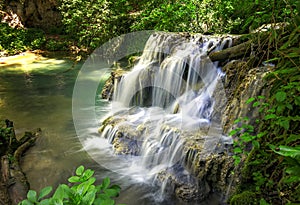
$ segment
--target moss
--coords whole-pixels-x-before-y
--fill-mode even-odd
[[[230,201],[230,205],[248,205],[257,204],[256,198],[256,194],[253,192],[249,191],[245,191],[239,194],[234,195],[231,199]]]

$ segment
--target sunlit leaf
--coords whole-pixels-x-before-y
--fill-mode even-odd
[[[28,200],[32,202],[36,202],[37,200],[37,195],[36,191],[32,190],[29,190],[27,194],[27,196]]]
[[[80,176],[81,175],[83,174],[84,170],[84,166],[80,165],[82,166],[79,166],[76,170],[76,175]]]
[[[52,187],[50,186],[46,186],[48,187],[43,188],[40,192],[38,199],[39,201],[41,199],[49,194],[50,194],[51,190],[52,192]]]
[[[246,102],[246,104],[248,104],[254,101],[255,99],[256,98],[253,97],[249,98]]]

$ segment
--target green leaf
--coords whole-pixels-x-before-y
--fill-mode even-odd
[[[284,105],[286,104],[280,104],[282,105],[278,105],[277,108],[277,112],[279,113],[283,112],[286,106]]]
[[[260,102],[254,102],[252,106],[252,107],[256,107],[260,105]]]
[[[89,169],[88,169],[85,171],[84,172],[82,176],[85,180],[86,180],[93,176],[94,172],[93,170]]]
[[[28,200],[34,203],[35,202],[37,202],[37,195],[36,191],[32,190],[29,190],[27,194],[27,196]]]
[[[283,102],[286,98],[286,93],[282,91],[280,91],[276,93],[275,96],[276,100],[279,102]]]
[[[30,201],[26,199],[22,201],[22,205],[33,205],[35,204]]]
[[[252,142],[253,147],[257,149],[261,148],[260,147],[260,143],[258,141],[254,140]]]
[[[237,130],[233,130],[229,132],[229,136],[232,136],[236,134],[237,132]]]
[[[46,196],[52,191],[52,187],[50,186],[48,186],[44,188],[40,191],[39,197],[38,195],[38,200],[39,200]]]
[[[246,104],[248,104],[254,101],[255,99],[256,98],[253,97],[249,98],[246,102]]]
[[[50,199],[45,199],[41,201],[40,200],[39,205],[50,205]]]
[[[109,189],[104,190],[104,192],[107,196],[112,197],[117,197],[119,194],[119,190],[115,189],[113,189],[109,188]]]
[[[101,205],[114,205],[115,203],[116,202],[112,199],[106,199],[101,201]]]
[[[80,177],[78,176],[73,176],[69,178],[68,181],[72,183],[81,182]]]
[[[81,175],[83,174],[84,170],[84,166],[83,165],[79,166],[76,170],[76,175],[80,176]]]
[[[274,152],[283,156],[288,157],[296,158],[300,157],[300,146],[293,147],[287,146],[282,146],[282,145],[278,147],[274,146],[275,145],[270,145],[270,147]]]
[[[110,184],[110,178],[107,177],[103,179],[102,186],[103,189],[107,189]]]
[[[300,166],[298,165],[299,166],[294,166],[286,168],[286,173],[287,173],[294,176],[299,176],[300,178]]]
[[[54,194],[52,198],[55,199],[60,200],[64,200],[62,199],[69,197],[67,196],[72,195],[72,191],[67,185],[63,184],[59,185]]]
[[[233,148],[235,149],[233,150],[235,154],[238,154],[243,152],[241,148],[239,147],[235,147],[237,148]]]
[[[289,130],[289,127],[290,125],[288,120],[283,120],[279,122],[279,125],[285,129],[285,130]]]
[[[299,106],[300,106],[300,96],[298,96],[294,98],[295,104]]]
[[[88,205],[92,205],[95,199],[96,195],[96,190],[91,191],[87,192],[86,196],[85,194],[84,197],[82,199],[82,204]]]
[[[300,182],[300,177],[298,176],[291,176],[287,177],[284,181],[286,183],[295,183]],[[297,204],[292,204],[295,205]]]
[[[259,203],[261,204],[259,205],[269,205],[269,204],[265,199],[261,198]]]
[[[241,121],[240,117],[238,120],[237,118],[234,122],[234,124],[236,124],[240,122]]]
[[[235,155],[233,155],[234,162],[235,166],[239,165],[241,161],[241,158],[239,156]]]
[[[267,120],[276,118],[278,116],[275,114],[269,114],[265,116],[264,119]]]
[[[292,142],[296,141],[300,139],[300,135],[291,134],[291,136],[290,134],[286,141],[287,145],[288,144]]]
[[[52,205],[64,205],[62,200],[60,199],[52,199],[50,203]]]
[[[261,132],[257,134],[257,138],[260,138],[266,135],[268,133],[264,132]]]

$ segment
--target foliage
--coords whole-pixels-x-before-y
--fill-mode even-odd
[[[9,27],[8,24],[4,23],[0,23],[0,49],[1,51],[5,51],[10,54],[21,52],[27,50],[32,50],[40,48],[43,46],[46,40],[45,35],[43,31],[39,29],[18,29]]]
[[[247,101],[254,107],[257,107],[260,113],[259,123],[251,134],[250,140],[243,138],[237,145],[241,150],[236,153],[238,158],[243,153],[248,153],[243,150],[255,139],[258,143],[252,149],[250,153],[245,155],[244,167],[242,173],[242,177],[241,192],[248,190],[256,191],[257,195],[261,197],[261,204],[274,204],[281,203],[286,204],[299,201],[300,185],[300,166],[299,162],[300,150],[300,134],[299,130],[300,124],[300,81],[300,72],[299,68],[300,62],[300,51],[299,47],[300,37],[300,32],[299,19],[296,18],[291,20],[289,25],[285,28],[277,30],[273,29],[269,30],[269,36],[263,44],[268,45],[266,53],[267,59],[266,63],[274,63],[275,67],[265,78],[266,82],[271,89],[269,97],[261,97],[251,98]],[[238,130],[231,133],[238,136]],[[241,126],[247,127],[245,124]]]
[[[267,0],[263,1],[257,0],[247,0],[243,1],[235,0],[228,0],[224,1],[220,0],[204,0],[200,1],[194,0],[174,0],[172,1],[166,1],[158,3],[154,7],[152,2],[145,4],[151,8],[149,9],[143,9],[141,15],[137,19],[132,26],[132,30],[147,30],[152,29],[168,31],[181,31],[209,33],[223,33],[227,32],[232,33],[246,33],[259,27],[264,24],[279,22],[287,22],[299,13],[297,6],[297,0],[291,0],[287,1],[283,0],[276,1],[272,0]]]
[[[99,186],[94,185],[97,178],[93,177],[94,171],[90,169],[85,170],[83,166],[79,166],[76,170],[76,175],[69,178],[68,181],[73,185],[70,187],[65,184],[59,185],[52,196],[48,198],[45,198],[52,192],[52,187],[46,187],[41,190],[39,194],[34,190],[30,190],[27,194],[27,199],[26,199],[19,203],[19,205],[58,205],[62,204],[67,205],[90,205],[94,204],[101,205],[115,205],[113,198],[118,196],[121,188],[117,185],[110,185],[110,178],[105,178]]]
[[[95,0],[91,1],[73,0],[64,0],[61,4],[60,8],[63,18],[63,24],[65,25],[66,31],[69,36],[77,41],[79,46],[87,47],[94,49],[113,37],[129,31],[126,27],[127,21],[130,21],[128,11],[131,7],[124,0],[120,0],[116,2],[112,2],[107,0]]]

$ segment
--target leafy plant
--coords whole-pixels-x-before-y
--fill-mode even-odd
[[[83,166],[79,166],[76,170],[76,175],[69,178],[68,180],[73,186],[68,186],[64,184],[59,185],[52,196],[48,198],[45,198],[52,192],[52,187],[46,187],[42,189],[38,196],[37,192],[33,190],[29,190],[28,194],[26,199],[19,203],[19,205],[82,205],[91,205],[95,204],[100,205],[114,205],[115,203],[113,198],[118,196],[120,192],[121,188],[117,185],[110,185],[110,178],[105,178],[100,185],[95,185],[96,178],[93,177],[94,171],[90,169],[85,170]]]
[[[2,51],[6,51],[6,53],[13,54],[21,52],[27,50],[32,50],[40,48],[43,46],[46,40],[45,35],[43,31],[39,29],[18,29],[9,27],[9,25],[5,23],[0,23],[0,47]]]

